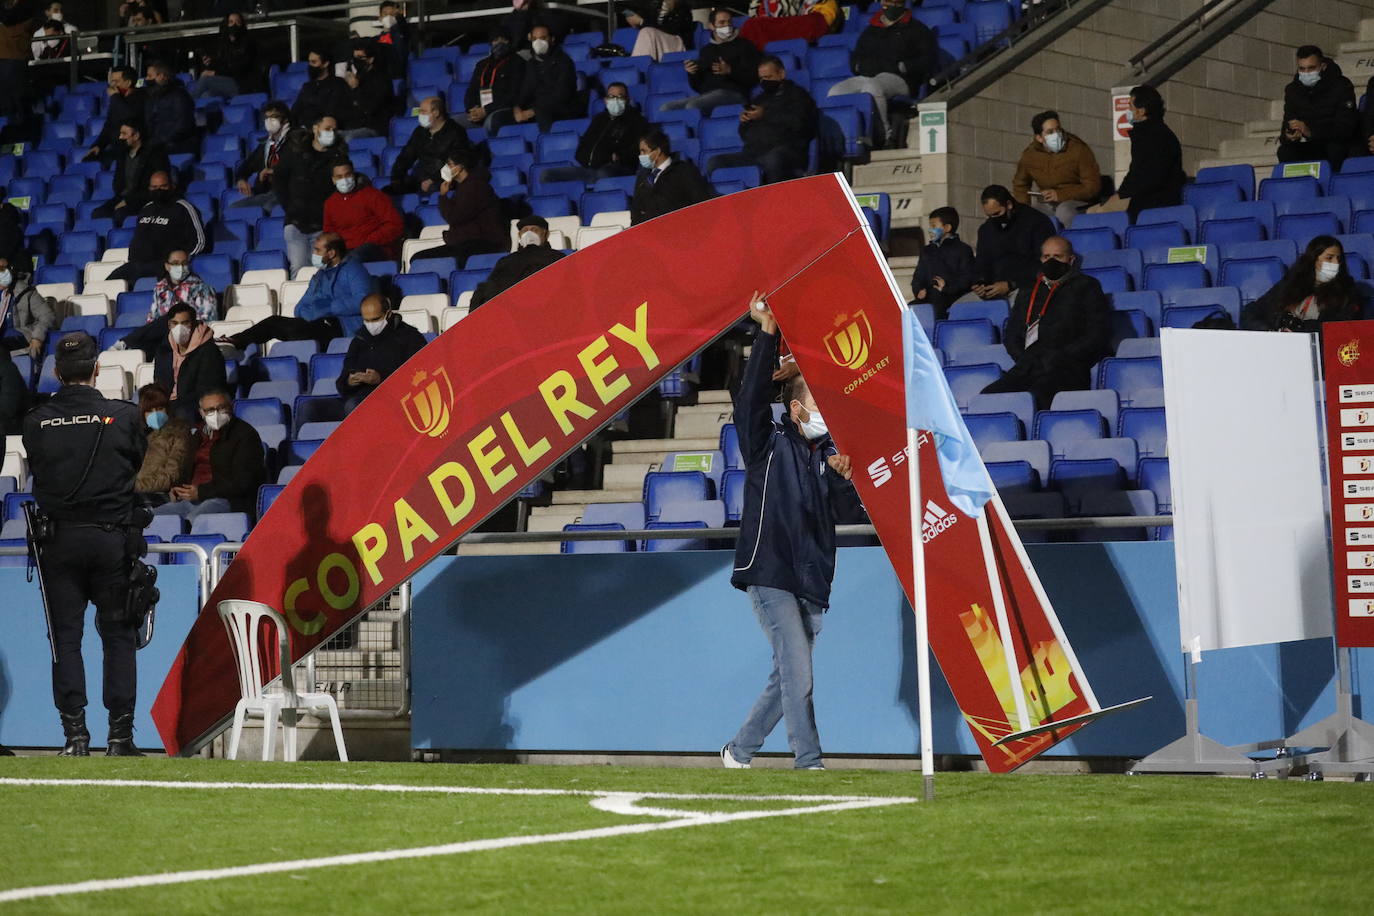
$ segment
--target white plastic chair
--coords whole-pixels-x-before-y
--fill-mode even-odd
[[[249,713],[261,715],[264,719],[262,760],[272,760],[277,722],[280,715],[283,732],[283,760],[296,761],[296,722],[299,711],[318,716],[317,710],[324,709],[328,711],[340,761],[348,761],[336,702],[330,694],[322,692],[298,692],[295,687],[291,661],[287,622],[281,614],[265,604],[247,600],[224,600],[219,603],[218,612],[226,627],[236,660],[242,698],[236,705],[227,758],[236,759],[244,721]],[[262,631],[263,620],[270,620],[275,630],[280,678],[264,683],[264,644],[268,641]]]
[[[422,237],[418,239],[409,239],[403,242],[402,249],[402,264],[403,272],[410,272],[410,265],[414,256],[422,252],[443,246],[442,236],[428,238]]]
[[[618,226],[602,226],[598,227],[583,227],[577,232],[576,249],[581,250],[597,242],[613,236],[624,230]]]

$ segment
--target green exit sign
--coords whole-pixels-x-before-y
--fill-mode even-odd
[[[940,111],[930,111],[920,113],[920,123],[922,127],[943,127],[946,123],[946,112]]]

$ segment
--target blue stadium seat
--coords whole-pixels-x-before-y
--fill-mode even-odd
[[[1007,510],[1013,519],[1043,519],[1064,518],[1066,514],[1064,500],[1061,494],[1049,491],[1033,493],[1010,493],[1003,500]],[[1045,542],[1051,540],[1051,531],[1019,531],[1021,539],[1024,543],[1032,543]]]
[[[1198,307],[1203,306],[1213,309],[1222,308],[1239,326],[1241,302],[1239,290],[1233,287],[1220,286],[1202,289],[1178,291],[1174,300],[1174,307]]]
[[[256,518],[260,520],[266,513],[272,504],[286,487],[280,484],[264,484],[259,487],[256,505]]]
[[[199,516],[191,523],[190,535],[220,534],[227,541],[240,542],[245,538],[251,525],[247,513],[237,512],[228,512],[224,513],[206,513]]]
[[[251,384],[248,394],[250,399],[269,398],[274,398],[284,403],[293,401],[300,393],[300,384],[294,381],[275,380],[277,381],[258,381]]]
[[[282,402],[275,398],[243,398],[234,403],[234,412],[237,417],[256,427],[267,425],[284,424],[288,421],[286,409]]]
[[[1113,309],[1120,311],[1139,310],[1153,322],[1157,324],[1162,312],[1162,297],[1158,291],[1148,289],[1131,292],[1118,292],[1111,297]]]
[[[393,275],[392,282],[399,296],[442,293],[444,289],[439,274],[429,271],[411,273],[402,273]]]
[[[971,414],[994,414],[1008,412],[1014,414],[1021,422],[1023,429],[1029,429],[1034,422],[1035,408],[1034,396],[1027,392],[1004,392],[1002,393],[976,394],[970,399],[966,413]]]
[[[1200,241],[1211,245],[1222,246],[1238,243],[1265,240],[1269,235],[1269,231],[1261,221],[1253,216],[1234,219],[1213,219],[1204,223],[1201,230]]]
[[[594,540],[564,541],[560,543],[560,552],[566,554],[596,554],[629,552],[632,548],[632,540]],[[626,530],[624,525],[617,523],[591,523],[585,522],[563,525],[563,532],[585,532],[622,531]]]
[[[616,502],[614,503],[594,503],[588,504],[581,519],[582,524],[619,524],[626,530],[641,530],[646,522],[644,503],[640,502]]]
[[[1220,278],[1221,285],[1238,287],[1243,303],[1248,303],[1260,297],[1282,278],[1286,270],[1284,263],[1274,256],[1255,258],[1229,259],[1223,262]]]
[[[744,462],[739,442],[738,430],[734,423],[726,423],[721,428],[719,440],[720,450],[724,457],[727,470],[739,469],[744,467]]]
[[[250,270],[271,269],[287,269],[287,262],[284,250],[272,249],[256,250],[246,252],[240,260],[240,272],[246,272]],[[199,258],[196,265],[199,267]]]
[[[1109,213],[1081,213],[1075,218],[1072,231],[1076,231],[1103,226],[1112,230],[1119,238],[1123,237],[1130,225],[1130,219],[1128,213],[1124,211]]]
[[[275,423],[270,424],[253,424],[259,436],[264,447],[270,450],[279,451],[283,442],[288,438],[288,429],[286,425]]]
[[[1125,485],[1125,477],[1123,470],[1114,459],[1081,460],[1057,459],[1051,466],[1050,485],[1064,497],[1069,516],[1082,515],[1081,508],[1085,496],[1096,493],[1120,491]]]
[[[1140,458],[1167,457],[1167,430],[1165,418],[1165,409],[1161,407],[1127,407],[1122,410],[1117,431],[1118,436],[1129,437],[1136,441]]]
[[[340,420],[326,421],[300,422],[298,418],[298,430],[293,437],[302,440],[325,440],[339,427]]]
[[[1138,214],[1135,222],[1136,226],[1176,223],[1184,229],[1188,239],[1196,239],[1198,232],[1198,220],[1196,211],[1192,206],[1184,205],[1145,209]]]
[[[1276,180],[1310,176],[1317,181],[1324,194],[1332,177],[1333,173],[1330,163],[1324,160],[1311,160],[1304,162],[1278,162],[1273,165],[1268,178]]]
[[[1065,445],[1071,440],[1086,438],[1100,438],[1109,434],[1103,416],[1095,409],[1066,410],[1044,410],[1037,413],[1032,434],[1032,439],[1048,441],[1052,455],[1057,459],[1063,457]]]
[[[1346,159],[1342,164],[1340,174],[1356,174],[1365,172],[1374,171],[1374,155],[1363,155],[1365,156],[1351,157]]]
[[[1134,479],[1138,461],[1138,446],[1132,438],[1121,436],[1091,440],[1080,440],[1067,443],[1065,458],[1069,460],[1089,460],[1110,459],[1115,460],[1122,469],[1128,481]]]
[[[1027,440],[1029,441],[992,443],[981,451],[983,460],[987,463],[1015,461],[1023,461],[1029,463],[1036,471],[1038,480],[1043,483],[1048,481],[1053,457],[1049,443],[1043,440]]]
[[[1123,408],[1131,405],[1135,390],[1162,388],[1162,362],[1155,358],[1126,358],[1110,357],[1099,363],[1099,372],[1096,387],[1100,389],[1114,389],[1117,393]]]
[[[176,537],[185,533],[185,520],[179,516],[173,515],[154,515],[150,523],[144,530],[145,535],[157,537],[164,542],[170,542]]]
[[[1124,269],[1137,289],[1143,280],[1143,261],[1141,252],[1133,248],[1107,251],[1091,252],[1081,255],[1080,267],[1084,270],[1094,270],[1115,267]],[[1132,290],[1117,290],[1118,294],[1128,293]]]
[[[1106,266],[1095,268],[1083,268],[1082,273],[1097,280],[1105,293],[1110,294],[1133,291],[1134,287],[1134,280],[1125,268],[1118,266]]]
[[[1220,166],[1202,168],[1197,171],[1195,178],[1197,184],[1209,184],[1229,181],[1237,186],[1241,190],[1244,200],[1252,200],[1255,195],[1255,171],[1253,166],[1246,164]]]
[[[982,392],[983,388],[1000,378],[1002,374],[1001,368],[995,364],[984,364],[980,365],[948,367],[943,370],[953,393],[956,403],[962,410],[967,408],[971,399]]]
[[[253,361],[253,378],[258,380],[273,381],[290,381],[299,385],[305,382],[304,368],[299,360],[294,356],[274,356],[260,357]]]
[[[237,277],[232,260],[225,254],[207,254],[201,253],[194,258],[194,270],[213,289],[219,293],[223,293],[228,287],[236,282]]]
[[[668,502],[688,500],[703,500],[712,498],[711,484],[706,474],[699,471],[657,471],[646,474],[643,487],[646,518],[651,521],[657,519],[662,506]]]
[[[227,539],[221,534],[209,533],[207,534],[190,534],[178,535],[172,539],[172,543],[183,544],[193,544],[200,547],[208,556],[216,545],[227,542]],[[195,565],[199,562],[197,557],[189,553],[174,553],[165,562],[171,565]]]
[[[1367,172],[1359,173],[1342,173],[1333,177],[1329,194],[1334,198],[1344,197],[1348,200],[1352,211],[1369,210],[1374,209],[1374,173]]]
[[[949,309],[949,316],[950,320],[986,319],[996,329],[1001,329],[1009,318],[1009,305],[1006,299],[990,299],[988,300],[964,301],[953,303]]]
[[[973,26],[975,33],[976,44],[983,44],[992,40],[1011,25],[1012,15],[1010,6],[1002,0],[970,0],[964,8],[962,21]]]
[[[1024,437],[1024,431],[1020,420],[1015,413],[1008,412],[984,414],[967,413],[964,419],[969,432],[980,451],[987,445],[996,442],[1021,441]]]
[[[1273,202],[1277,214],[1284,214],[1292,204],[1324,194],[1322,184],[1315,178],[1305,176],[1292,178],[1270,178],[1262,180],[1259,185],[1258,200]]]
[[[667,552],[687,550],[702,550],[707,548],[707,542],[703,539],[671,538],[673,539],[649,539],[642,542],[641,549],[647,552]],[[699,521],[653,521],[646,523],[646,530],[677,530],[709,527],[706,523]]]
[[[1299,251],[1299,245],[1291,239],[1272,239],[1264,241],[1234,243],[1221,248],[1221,262],[1236,259],[1247,259],[1273,257],[1286,265],[1296,261]]]
[[[1241,187],[1233,181],[1218,181],[1216,182],[1199,182],[1187,185],[1184,189],[1184,203],[1195,208],[1199,221],[1206,221],[1217,217],[1235,204],[1246,200]]]
[[[1081,254],[1112,251],[1119,248],[1119,240],[1116,232],[1105,226],[1080,228],[1076,219],[1074,227],[1063,231],[1062,236],[1068,240],[1076,253]]]
[[[663,523],[701,522],[708,528],[723,528],[726,520],[726,510],[724,502],[718,499],[701,500],[667,501],[661,505],[658,518],[652,521]]]
[[[722,110],[718,108],[713,112],[714,116],[703,121],[697,135],[703,150],[730,150],[738,148],[742,145],[738,132],[738,119],[719,116]]]
[[[1150,516],[1158,513],[1154,494],[1146,490],[1127,490],[1114,492],[1092,492],[1084,494],[1079,507],[1079,515],[1086,517],[1113,517]],[[1115,528],[1092,530],[1080,530],[1077,535],[1079,541],[1113,541],[1157,539],[1156,529],[1143,528]]]
[[[1012,493],[1034,492],[1039,490],[1039,476],[1031,464],[1025,461],[986,462],[985,467],[993,484],[1002,496]]]
[[[702,470],[711,482],[711,499],[718,498],[721,478],[726,468],[725,458],[720,450],[710,451],[675,451],[667,454],[661,467],[662,471],[695,470]]]
[[[981,345],[963,345],[951,351],[946,357],[946,364],[950,366],[969,366],[990,363],[998,365],[1004,372],[1009,370],[1015,363],[1002,344],[983,344]]]
[[[323,436],[313,436],[303,433],[306,424],[330,423],[337,425],[344,417],[343,400],[335,395],[311,395],[297,396],[292,407],[293,422],[292,435],[297,438],[323,438]]]
[[[322,354],[317,354],[311,357],[308,366],[308,384],[312,391],[316,383],[322,379],[336,380],[342,371],[346,354],[344,353],[329,352]]]
[[[1206,267],[1196,262],[1152,264],[1145,266],[1144,277],[1146,289],[1159,292],[1165,305],[1171,304],[1176,291],[1184,289],[1195,289],[1209,285],[1210,279]]]
[[[305,463],[323,444],[323,440],[293,439],[283,443],[285,464],[296,465]]]
[[[950,319],[937,321],[935,327],[934,346],[948,353],[965,346],[975,346],[985,344],[997,343],[1000,337],[998,328],[992,322],[984,317],[964,320]]]
[[[742,516],[744,493],[746,478],[746,472],[742,469],[732,470],[725,472],[722,483],[722,495],[726,511],[726,526],[737,526]]]
[[[1142,459],[1138,462],[1138,482],[1140,487],[1151,491],[1155,497],[1159,514],[1172,514],[1171,484],[1169,474],[1169,463],[1167,457],[1151,457]]]
[[[1343,247],[1347,254],[1354,253],[1359,255],[1369,265],[1374,265],[1374,236],[1367,234],[1343,234],[1336,237]]]
[[[1344,227],[1334,213],[1290,213],[1277,217],[1277,238],[1282,239],[1290,239],[1303,246],[1314,237],[1320,235],[1337,235],[1342,233]]]
[[[276,341],[271,344],[270,351],[272,358],[283,358],[290,357],[305,365],[319,351],[319,344],[313,340],[297,340],[295,341]],[[268,378],[278,377],[269,373]]]
[[[1096,410],[1104,418],[1108,430],[1115,429],[1119,408],[1118,394],[1114,390],[1093,389],[1095,390],[1061,391],[1055,395],[1050,408],[1055,411]]]

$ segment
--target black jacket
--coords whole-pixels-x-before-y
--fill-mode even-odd
[[[206,248],[205,228],[196,207],[184,199],[175,199],[165,204],[150,201],[139,210],[129,250],[129,260],[133,262],[162,263],[171,250],[181,249],[194,256]]]
[[[648,128],[648,124],[638,107],[629,103],[621,116],[614,118],[604,111],[595,116],[580,140],[575,156],[578,163],[587,168],[597,169],[610,165],[623,166],[627,171],[635,169],[637,165],[639,139]]]
[[[27,413],[23,421],[23,441],[33,475],[33,491],[39,506],[55,519],[97,523],[127,523],[134,504],[134,482],[146,450],[146,427],[139,409],[130,402],[108,400],[92,387],[66,384],[44,404]],[[72,494],[89,461],[91,466],[84,483]]]
[[[172,153],[198,153],[198,129],[196,124],[194,103],[189,93],[180,82],[174,81],[164,88],[148,88],[145,104],[145,119],[147,128],[145,143],[161,146]]]
[[[744,142],[744,150],[751,155],[761,155],[777,147],[785,147],[804,160],[807,156],[809,142],[816,136],[818,128],[818,109],[808,92],[790,80],[784,80],[774,92],[758,92],[749,103],[764,110],[763,116],[755,121],[740,122],[739,133]]]
[[[468,148],[471,144],[465,130],[449,117],[438,131],[432,133],[429,129],[417,126],[412,133],[393,166],[390,178],[392,183],[400,182],[413,173],[412,177],[418,182],[429,180],[437,182],[441,180],[440,173],[450,153],[455,150]]]
[[[321,80],[308,80],[301,88],[291,110],[291,120],[293,124],[307,128],[311,128],[317,119],[324,116],[331,116],[342,122],[351,109],[350,92],[347,82],[331,73]]]
[[[1180,205],[1182,201],[1182,191],[1186,178],[1182,165],[1181,145],[1177,137],[1163,120],[1151,118],[1135,122],[1131,131],[1131,167],[1118,188],[1119,197],[1129,199],[1129,212],[1132,219],[1143,209]]]
[[[1040,249],[1043,242],[1054,234],[1054,227],[1049,217],[1027,205],[1014,204],[1005,229],[995,220],[986,220],[979,228],[974,266],[974,282],[984,284],[1007,280],[1019,289],[1030,284],[1039,271]]]
[[[207,391],[218,388],[228,389],[224,357],[214,341],[207,341],[189,352],[182,363],[177,378],[173,378],[171,347],[165,336],[154,358],[154,379],[170,392],[175,384],[177,395],[169,406],[169,413],[190,423],[198,423],[200,398]]]
[[[440,212],[449,227],[442,233],[445,244],[454,247],[473,241],[487,242],[498,249],[509,246],[509,224],[505,215],[503,202],[493,189],[490,182],[490,174],[485,167],[478,166],[466,180],[450,184],[450,191],[437,199]]]
[[[0,437],[22,434],[21,421],[27,408],[28,396],[28,386],[27,381],[15,365],[7,348],[0,347]]]
[[[726,90],[736,92],[747,98],[758,84],[757,69],[761,54],[753,43],[737,35],[729,41],[718,43],[713,42],[703,46],[697,60],[697,71],[688,75],[689,84],[694,91],[700,94],[718,90]],[[712,72],[712,64],[717,60],[722,60],[730,66],[730,73],[719,75]]]
[[[234,80],[240,93],[251,93],[265,89],[264,75],[267,67],[260,62],[257,44],[246,35],[238,41],[232,41],[222,32],[213,49],[206,54],[211,61],[206,68],[214,71],[216,75],[229,77]]]
[[[664,169],[657,181],[651,182],[652,170],[640,170],[636,178],[635,188],[631,201],[631,224],[635,225],[664,214],[713,198],[714,191],[693,162],[675,156],[671,164]]]
[[[1303,85],[1296,77],[1285,87],[1283,117],[1280,126],[1279,147],[1301,148],[1313,144],[1333,144],[1339,147],[1353,148],[1360,136],[1360,115],[1356,107],[1356,99],[1353,85],[1334,61],[1328,59],[1320,80],[1310,88]],[[1287,140],[1284,135],[1288,121],[1294,119],[1304,122],[1311,131],[1311,136],[1306,143]],[[1325,151],[1313,154],[1313,159],[1326,159]]]
[[[524,77],[518,97],[517,106],[549,113],[554,120],[577,118],[585,115],[585,106],[578,91],[575,68],[572,59],[560,48],[554,48],[542,59],[533,57],[527,61]]]
[[[165,150],[144,142],[132,157],[122,143],[118,152],[113,183],[115,199],[124,201],[129,208],[137,212],[148,200],[147,188],[150,176],[159,171],[170,171],[170,164]]]
[[[359,86],[347,91],[347,107],[338,115],[341,129],[347,130],[369,128],[381,136],[387,136],[391,116],[395,107],[395,98],[391,81],[386,72],[384,65],[379,61],[371,69],[355,71]]]
[[[829,468],[827,457],[838,453],[829,436],[809,443],[788,417],[774,422],[771,405],[774,387],[771,377],[777,365],[778,336],[758,333],[734,405],[734,418],[746,472],[743,509],[731,583],[742,590],[754,585],[777,588],[827,608],[835,565],[835,524],[859,511],[855,488]]]
[[[487,113],[514,107],[523,84],[527,63],[524,57],[511,51],[499,58],[488,56],[479,62],[465,93],[464,104],[465,110],[470,110],[482,104],[482,90],[491,90],[492,100],[484,107]]]
[[[958,237],[957,233],[951,233],[937,242],[931,242],[925,245],[912,278],[911,288],[914,298],[923,290],[927,292],[924,299],[918,300],[934,305],[938,318],[945,318],[950,304],[969,292],[973,284],[975,259],[972,248]],[[933,282],[936,277],[943,278],[945,284],[943,290],[937,289]]]
[[[115,93],[108,96],[107,110],[103,127],[91,144],[103,152],[110,145],[117,142],[121,124],[126,120],[133,120],[141,124],[145,122],[145,108],[146,96],[143,89],[134,87],[127,96]]]
[[[211,480],[199,486],[198,499],[224,498],[228,500],[232,511],[254,514],[258,489],[265,481],[266,476],[262,443],[259,434],[251,424],[234,417],[216,435],[210,450]],[[192,453],[197,452],[207,431],[201,427],[192,432]]]
[[[1259,298],[1242,307],[1240,326],[1241,330],[1260,331],[1280,331],[1280,321],[1287,313],[1287,307],[1296,303],[1284,301],[1288,278],[1284,277]],[[1311,320],[1301,319],[1296,322],[1298,330],[1308,333],[1319,333],[1322,324],[1331,321],[1343,321],[1358,320],[1361,316],[1364,297],[1368,290],[1359,288],[1364,284],[1356,284],[1353,297],[1347,301],[1329,306],[1326,312]]]
[[[260,181],[256,176],[268,166],[269,160],[274,157],[279,160],[286,153],[291,141],[291,135],[297,129],[288,129],[274,145],[267,137],[256,146],[236,169],[234,175],[235,181],[249,181],[255,193],[264,193],[272,189],[276,169],[273,165],[274,175]],[[269,143],[272,147],[269,153]]]
[[[352,373],[371,369],[378,372],[383,381],[425,346],[426,340],[420,331],[402,320],[398,314],[390,312],[387,325],[380,334],[374,336],[364,327],[359,329],[350,342],[340,374],[336,381],[336,387],[340,395],[345,398],[369,394],[376,386],[366,385],[350,385],[347,380]]]
[[[851,56],[851,68],[857,76],[874,77],[881,73],[892,73],[904,77],[913,96],[937,67],[937,46],[934,33],[907,11],[901,20],[891,25],[870,24],[861,32]],[[874,18],[881,19],[881,11]]]
[[[1072,268],[1054,290],[1038,279],[1020,290],[1010,310],[1010,317],[1004,332],[1005,348],[1020,369],[1034,375],[1053,373],[1086,373],[1096,362],[1110,354],[1111,307],[1097,280]],[[1028,312],[1032,323],[1038,322],[1037,340],[1030,348],[1025,347]]]
[[[19,210],[7,201],[0,201],[0,257],[5,257],[12,265],[19,261],[27,265],[28,252],[25,244],[24,227],[24,220]]]
[[[325,201],[335,190],[332,177],[332,167],[348,160],[347,145],[341,140],[336,140],[332,146],[323,150],[316,150],[311,132],[303,131],[300,136],[293,135],[274,172],[273,184],[284,210],[286,222],[306,233],[321,231],[323,223],[323,210]]]
[[[563,258],[564,254],[546,245],[526,246],[502,258],[493,268],[487,279],[476,287],[469,309],[475,309],[542,269]]]

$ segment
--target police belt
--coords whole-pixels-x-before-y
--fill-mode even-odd
[[[63,514],[55,514],[47,513],[51,521],[55,523],[56,530],[84,528],[98,529],[110,532],[128,533],[134,531],[143,531],[140,527],[128,520],[118,521],[93,521],[88,518]]]

